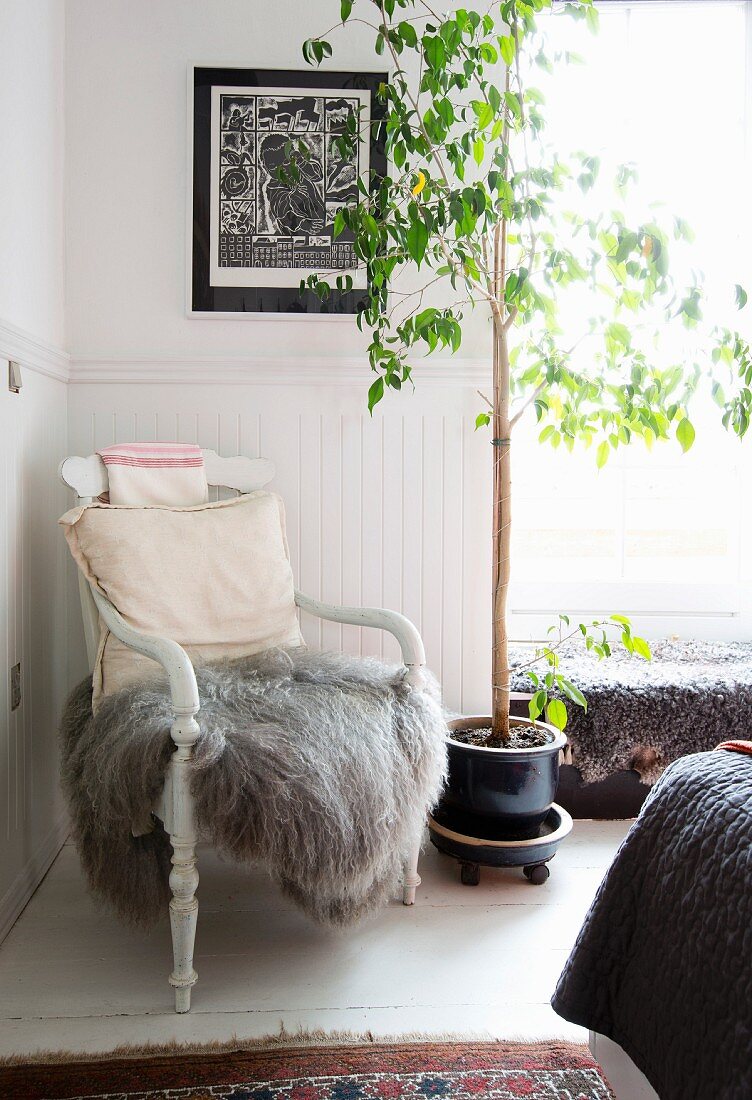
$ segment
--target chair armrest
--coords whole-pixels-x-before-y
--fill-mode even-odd
[[[391,633],[397,640],[400,646],[404,663],[408,671],[407,680],[413,687],[420,688],[424,686],[425,649],[420,634],[412,622],[402,614],[388,609],[346,607],[320,602],[295,590],[295,602],[301,609],[319,618],[330,621],[365,627],[377,628]]]
[[[186,652],[179,644],[169,639],[146,635],[129,626],[112,604],[98,589],[90,585],[93,598],[102,619],[113,634],[128,647],[158,662],[167,673],[173,708],[177,715],[193,715],[199,708],[199,698],[194,669]]]

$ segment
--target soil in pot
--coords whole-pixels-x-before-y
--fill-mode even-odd
[[[526,749],[540,747],[550,743],[550,738],[545,731],[540,730],[535,727],[526,725],[522,726],[511,726],[509,739],[504,740],[499,736],[494,734],[490,727],[464,730],[451,730],[450,739],[460,743],[480,747],[493,748]]]

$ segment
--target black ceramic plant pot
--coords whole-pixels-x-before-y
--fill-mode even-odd
[[[452,739],[452,730],[480,729],[492,725],[489,717],[460,718],[449,723],[448,753],[449,765],[448,781],[441,802],[440,811],[443,824],[464,835],[483,836],[504,834],[510,838],[526,839],[535,835],[554,800],[558,782],[560,753],[566,744],[566,737],[553,727],[539,721],[533,724],[548,738],[545,744],[530,748],[489,748],[461,743]],[[511,718],[512,725],[533,725],[528,718]]]

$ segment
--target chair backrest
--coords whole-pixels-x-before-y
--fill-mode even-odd
[[[226,458],[220,457],[214,450],[203,450],[206,476],[210,486],[246,493],[263,488],[274,478],[275,465],[269,459],[240,456]],[[78,504],[87,504],[109,490],[107,468],[98,453],[86,457],[70,456],[60,464],[59,474],[63,482],[76,493]],[[88,582],[79,571],[79,588],[89,668],[94,669],[99,638],[98,612]]]

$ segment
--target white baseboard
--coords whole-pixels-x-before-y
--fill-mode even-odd
[[[67,813],[64,813],[53,826],[0,900],[0,944],[4,940],[49,869],[64,843],[69,833],[70,827]]]

